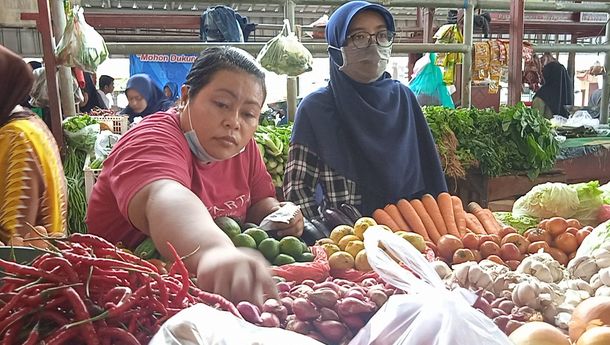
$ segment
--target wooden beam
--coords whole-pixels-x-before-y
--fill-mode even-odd
[[[522,85],[522,67],[524,27],[524,0],[511,0],[511,20],[509,44],[510,49],[509,68],[509,78],[508,82],[509,86],[508,99],[508,105],[514,105],[521,101]]]

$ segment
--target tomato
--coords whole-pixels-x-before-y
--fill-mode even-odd
[[[534,228],[527,230],[524,235],[529,242],[531,243],[539,241],[544,241],[548,243],[552,242],[552,237],[548,231],[541,228]]]
[[[500,246],[496,243],[492,241],[488,241],[481,243],[479,250],[482,257],[486,258],[492,255],[496,255],[499,256],[500,252]]]
[[[490,240],[498,244],[499,245],[501,244],[501,240],[499,236],[495,234],[485,234],[487,235],[482,235],[480,238],[480,243],[483,243]]]
[[[566,232],[561,234],[555,238],[555,247],[564,252],[565,253],[570,253],[575,252],[578,248],[578,242],[577,237],[570,233]]]
[[[454,253],[459,249],[463,249],[464,247],[462,241],[457,237],[453,235],[447,234],[442,236],[441,237],[437,244],[440,256],[449,260],[453,257]]]
[[[573,227],[579,229],[583,228],[582,227],[581,223],[576,219],[567,219],[566,221],[568,225],[568,227]]]
[[[504,261],[497,255],[490,255],[490,256],[486,258],[486,259],[497,263],[502,265],[506,265]]]
[[[567,222],[564,218],[560,217],[553,217],[548,220],[547,227],[548,231],[550,232],[553,237],[555,237],[563,233],[567,230],[568,226]]]
[[[579,245],[583,242],[583,240],[592,232],[588,230],[583,228],[577,232],[576,237],[577,240]]]
[[[457,264],[469,261],[475,261],[475,258],[473,252],[469,249],[460,249],[456,250],[453,256],[453,264]]]
[[[472,250],[471,250],[474,256],[474,260],[477,262],[480,262],[482,260],[482,256],[479,250],[474,249]]]
[[[548,243],[545,241],[538,241],[531,243],[528,247],[528,253],[532,254],[536,253],[541,249],[543,249],[544,252],[548,252],[549,247],[550,249],[549,243]]]
[[[521,261],[515,260],[508,260],[505,262],[508,267],[512,270],[516,270],[519,265],[520,265]]]
[[[462,237],[462,241],[465,248],[473,250],[479,248],[479,239],[477,235],[473,233],[467,233]]]
[[[577,228],[573,227],[569,227],[566,229],[566,233],[570,233],[575,236],[576,236],[576,233],[580,230]]]
[[[523,254],[527,253],[528,246],[530,245],[530,241],[529,241],[524,237],[523,236],[516,233],[511,233],[509,234],[503,238],[501,244],[503,245],[506,243],[513,243],[519,250],[521,254]]]
[[[548,253],[557,261],[561,264],[565,266],[567,265],[568,261],[568,256],[562,251],[556,248],[551,247],[550,249],[549,247]]]
[[[513,233],[517,233],[516,229],[510,226],[506,226],[502,228],[499,233],[500,238],[504,238],[507,235]]]
[[[547,230],[548,220],[549,219],[545,219],[540,222],[538,226],[539,228]]]
[[[523,257],[519,249],[515,244],[511,243],[506,243],[501,246],[500,251],[500,257],[504,260],[506,261],[511,260],[519,260]]]

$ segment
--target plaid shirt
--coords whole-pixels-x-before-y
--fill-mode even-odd
[[[325,206],[335,208],[339,206],[343,203],[353,205],[357,207],[361,204],[361,196],[358,192],[357,186],[355,182],[335,172],[315,153],[311,151],[305,146],[296,144],[290,145],[288,161],[285,172],[283,188],[285,199],[300,205],[303,215],[308,219],[320,217],[317,204],[314,197],[317,185],[320,185],[323,191]]]

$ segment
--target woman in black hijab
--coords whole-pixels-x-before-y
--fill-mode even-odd
[[[85,99],[86,103],[82,106],[81,105],[80,111],[84,113],[88,113],[92,110],[96,108],[107,109],[105,102],[101,98],[98,92],[92,77],[91,73],[84,73],[85,81],[85,89],[83,90],[87,95]]]
[[[547,118],[551,118],[555,115],[560,115],[568,118],[569,113],[565,106],[574,104],[573,82],[569,76],[567,71],[563,65],[556,61],[552,61],[544,66],[543,71],[544,83],[540,89],[535,95],[533,101],[532,108],[538,109],[543,116]]]

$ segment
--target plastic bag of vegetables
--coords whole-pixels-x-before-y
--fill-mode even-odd
[[[74,67],[78,67],[87,72],[95,73],[99,65],[107,59],[108,55],[108,51],[104,39],[94,28],[87,24],[84,18],[83,9],[76,4],[73,9],[67,11],[67,22],[65,30],[56,50],[56,55],[57,63],[65,66]]]
[[[88,115],[82,115],[80,116],[73,116],[68,118],[63,121],[63,125],[64,134],[67,140],[68,145],[78,150],[84,151],[88,153],[93,153],[98,134],[100,133],[100,126],[98,122]]]
[[[395,234],[388,232],[379,226],[374,226],[367,229],[364,241],[369,263],[384,281],[409,293],[390,296],[388,300],[351,341],[350,345],[378,344],[431,345],[475,344],[498,345],[510,345],[508,338],[488,317],[471,306],[478,297],[466,289],[457,289],[449,292],[431,264],[427,262],[418,250]],[[406,265],[410,270],[403,268],[379,247],[380,243],[396,258]],[[422,278],[417,278],[414,274]]]
[[[312,70],[313,60],[313,56],[298,39],[290,29],[290,25],[288,20],[284,20],[284,25],[282,30],[278,35],[267,42],[258,55],[257,59],[262,66],[266,69],[281,75],[296,76]]]

